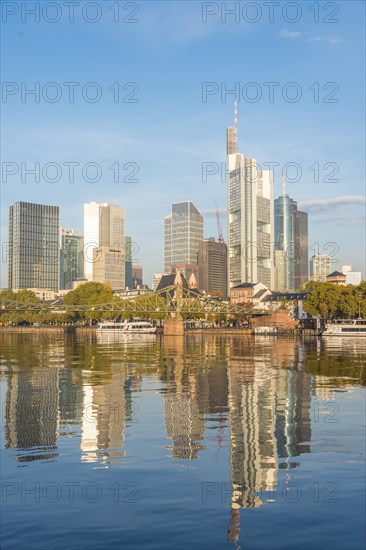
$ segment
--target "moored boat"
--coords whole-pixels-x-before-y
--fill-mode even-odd
[[[322,332],[322,336],[362,337],[366,337],[366,319],[340,319],[329,321],[326,323],[324,331]]]
[[[96,330],[97,334],[152,334],[156,333],[157,329],[152,323],[145,321],[134,321],[132,322],[126,322],[122,323],[112,322],[105,322],[99,323]]]

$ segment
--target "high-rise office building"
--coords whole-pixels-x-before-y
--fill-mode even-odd
[[[123,208],[113,204],[92,202],[84,205],[84,275],[87,280],[101,282],[109,282],[114,290],[124,288],[125,286],[125,246],[124,225],[125,217]],[[108,280],[112,277],[113,280]]]
[[[57,291],[59,287],[59,207],[25,202],[18,202],[9,207],[9,262],[8,266],[9,282],[9,289],[42,288]]]
[[[198,259],[198,252],[199,242],[203,240],[203,217],[191,201],[187,201],[172,204],[171,212],[164,218],[164,272],[167,274],[172,272],[172,265],[197,265]]]
[[[84,237],[74,230],[69,230],[64,227],[60,227],[60,289],[72,289],[72,282],[78,279],[82,279],[84,275],[84,255],[83,251],[84,243]]]
[[[199,289],[206,292],[208,294],[218,295],[223,297],[227,297],[227,247],[225,243],[217,241],[213,238],[212,239],[204,240],[199,243],[198,255],[199,273]]]
[[[132,264],[132,279],[133,283],[131,288],[136,288],[143,285],[143,266],[139,264]]]
[[[125,236],[125,284],[126,288],[132,289],[133,288],[132,265],[132,251],[133,253],[132,246],[132,237],[128,236]]]
[[[276,272],[275,290],[297,290],[308,278],[308,214],[297,210],[297,203],[285,193],[274,201],[274,225],[275,235],[274,248]]]
[[[308,250],[309,252],[308,233],[308,214],[305,212],[297,210],[295,218],[295,226],[296,246],[295,248],[297,256],[297,264],[296,268],[297,276],[297,288],[301,288],[309,279],[309,257]]]
[[[228,275],[229,289],[242,283],[254,283],[261,282],[269,288],[273,288],[273,277],[274,273],[273,264],[273,173],[269,170],[258,170],[256,160],[239,153],[237,145],[237,130],[236,126],[227,129],[227,159],[228,181]]]
[[[310,279],[315,281],[326,282],[326,276],[332,272],[332,258],[328,255],[323,254],[318,254],[312,256],[310,260]]]

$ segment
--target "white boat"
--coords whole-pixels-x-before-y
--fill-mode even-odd
[[[322,334],[322,336],[334,336],[361,337],[366,337],[366,319],[353,319],[349,320],[345,319],[338,319],[340,320],[328,321],[325,326],[325,329]]]
[[[144,321],[135,321],[131,322],[120,323],[114,322],[109,322],[99,323],[96,330],[97,334],[152,334],[156,333],[157,329],[152,323]]]

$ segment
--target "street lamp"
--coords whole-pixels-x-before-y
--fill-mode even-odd
[[[359,314],[358,318],[361,319],[361,303],[362,297],[361,293],[358,294],[359,308]]]

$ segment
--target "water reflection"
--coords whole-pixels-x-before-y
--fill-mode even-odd
[[[165,435],[169,442],[157,437],[157,442],[169,451],[168,460],[198,460],[202,453],[217,453],[222,446],[228,448],[230,475],[230,509],[228,517],[228,540],[238,542],[240,527],[240,509],[260,507],[271,500],[279,482],[279,470],[286,469],[286,480],[291,479],[291,469],[299,464],[298,456],[311,451],[312,396],[321,399],[332,399],[333,393],[327,390],[330,378],[332,387],[345,388],[365,383],[364,363],[365,349],[349,342],[338,344],[328,341],[272,338],[260,340],[248,337],[193,336],[185,337],[140,337],[132,342],[118,339],[96,339],[88,335],[80,337],[51,335],[2,335],[2,368],[7,381],[5,405],[5,433],[6,447],[14,450],[13,458],[22,465],[38,460],[47,461],[61,460],[61,440],[66,437],[78,441],[79,461],[107,467],[121,464],[130,451],[126,442],[126,429],[134,430],[134,418],[138,411],[135,398],[144,394],[146,384],[153,384],[160,396]]]

